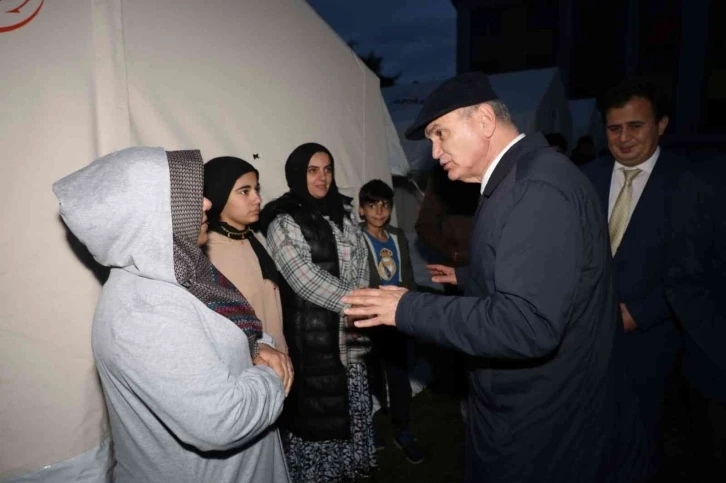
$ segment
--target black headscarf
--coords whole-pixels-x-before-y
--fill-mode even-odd
[[[307,202],[313,207],[336,224],[342,231],[344,217],[346,216],[345,205],[349,204],[352,199],[339,193],[335,180],[334,158],[328,149],[318,143],[307,143],[299,146],[290,154],[285,165],[285,175],[290,191]],[[307,169],[312,156],[321,152],[326,154],[330,157],[333,174],[333,179],[327,194],[324,198],[318,199],[312,196],[307,187]]]
[[[259,181],[259,172],[249,163],[237,157],[224,156],[212,159],[204,165],[204,196],[212,202],[212,208],[207,211],[209,229],[235,240],[247,239],[258,259],[263,278],[278,284],[278,273],[274,262],[260,242],[254,235],[254,231],[249,227],[242,231],[222,221],[220,216],[235,184],[240,177],[250,172],[255,172]]]
[[[209,223],[218,220],[228,199],[234,185],[240,177],[250,172],[254,172],[257,176],[259,181],[259,172],[249,163],[239,158],[228,156],[214,158],[204,165],[204,196],[212,202],[212,207],[207,213]]]

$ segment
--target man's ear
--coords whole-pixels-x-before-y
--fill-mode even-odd
[[[663,115],[657,124],[659,136],[662,136],[669,122],[669,118],[667,115]]]
[[[482,127],[484,135],[487,137],[491,137],[495,131],[497,122],[496,116],[493,109],[488,103],[483,103],[478,106],[477,111],[475,115],[478,121]]]

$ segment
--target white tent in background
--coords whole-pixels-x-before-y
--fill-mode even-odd
[[[411,169],[416,170],[425,170],[433,164],[433,160],[431,156],[431,144],[426,141],[413,141],[406,139],[404,134],[409,125],[414,121],[427,97],[442,82],[437,80],[411,84],[402,84],[382,89],[383,95],[404,152]]]
[[[558,68],[547,68],[499,74],[491,76],[492,87],[502,99],[510,108],[513,119],[521,131],[527,134],[540,131],[546,134],[553,132],[559,132],[570,142],[572,134],[572,121],[569,109],[565,88]]]
[[[572,140],[572,121],[565,90],[559,70],[555,68],[547,68],[490,75],[490,81],[494,90],[509,107],[514,121],[523,133],[530,133],[541,131],[546,134],[552,132],[561,132],[568,140]],[[429,168],[433,164],[430,153],[430,143],[422,141],[409,141],[404,138],[403,133],[410,123],[414,120],[426,98],[441,81],[394,86],[383,90],[383,95],[411,167],[418,170]]]
[[[603,148],[605,144],[604,135],[604,124],[600,112],[597,107],[597,102],[595,98],[586,98],[568,101],[572,118],[573,132],[571,147],[574,148],[578,139],[583,136],[591,136],[595,143],[595,148],[596,152]]]
[[[131,145],[162,146],[168,150],[200,149],[205,159],[228,154],[248,159],[260,170],[264,197],[269,200],[286,190],[283,165],[289,153],[301,142],[316,141],[328,146],[336,158],[336,177],[342,192],[352,196],[369,178],[391,179],[391,170],[406,172],[406,162],[381,95],[378,79],[304,1],[288,0],[193,1],[189,0],[105,0],[89,2],[47,2],[43,0],[8,0],[0,13],[0,62],[3,82],[0,91],[0,190],[4,196],[0,316],[0,481],[106,482],[111,462],[107,418],[90,348],[90,327],[100,284],[80,262],[66,238],[50,184],[100,156]]]

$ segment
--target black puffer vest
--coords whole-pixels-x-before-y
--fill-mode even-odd
[[[303,439],[314,441],[337,439],[348,439],[350,435],[347,383],[347,371],[340,358],[339,341],[339,314],[333,312],[307,301],[295,293],[281,277],[280,288],[283,311],[283,330],[295,372],[295,380],[287,400],[281,421],[284,427]],[[289,214],[301,229],[304,237],[310,247],[313,264],[339,278],[339,266],[334,235],[331,226],[317,211],[290,192],[266,205],[259,222],[265,234],[270,222],[280,214]]]

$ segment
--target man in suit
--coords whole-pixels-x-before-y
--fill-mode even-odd
[[[640,443],[630,430],[638,421],[632,413],[618,413],[615,398],[618,379],[611,363],[614,338],[619,326],[619,313],[612,280],[608,237],[605,218],[591,184],[567,158],[551,149],[542,134],[520,135],[504,103],[498,99],[484,74],[470,72],[446,81],[429,96],[414,124],[406,131],[408,139],[431,139],[433,157],[439,160],[451,179],[480,184],[482,195],[475,217],[468,268],[435,267],[437,281],[459,283],[465,296],[444,296],[411,292],[398,288],[358,289],[344,299],[349,316],[367,318],[356,322],[357,326],[394,325],[401,331],[466,353],[475,359],[470,378],[469,415],[467,427],[465,481],[470,482],[560,482],[637,481],[641,463],[632,452],[624,460],[610,451],[615,441],[636,451]],[[619,422],[626,430],[616,434]]]
[[[619,305],[626,334],[616,355],[624,359],[640,402],[640,414],[652,443],[652,459],[655,471],[661,470],[663,459],[663,437],[662,418],[664,398],[668,379],[672,372],[681,341],[675,319],[667,303],[663,282],[668,266],[668,249],[672,224],[671,200],[685,169],[683,162],[659,147],[660,138],[669,123],[654,88],[650,83],[633,78],[613,88],[603,98],[607,140],[611,155],[593,161],[582,168],[598,192],[603,212],[609,221],[610,244],[614,262],[614,273]]]

